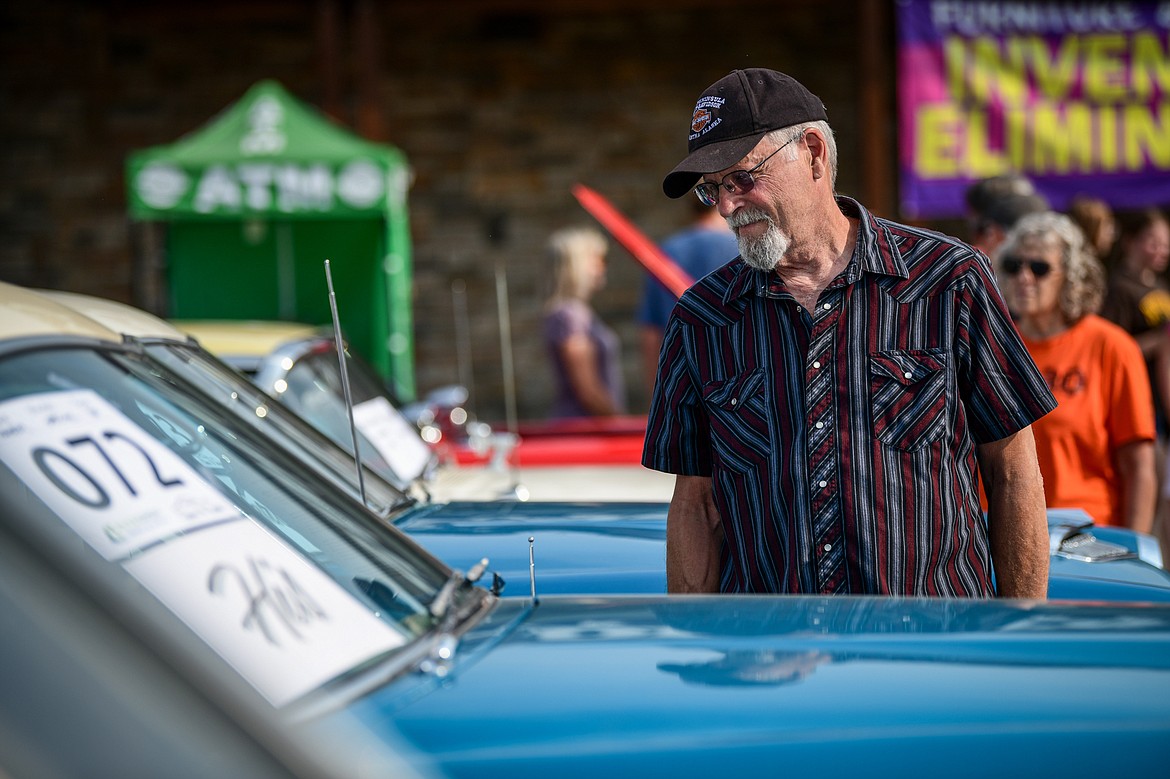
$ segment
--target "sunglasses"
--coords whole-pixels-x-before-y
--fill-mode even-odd
[[[703,204],[709,206],[715,206],[719,203],[720,187],[724,188],[729,194],[742,194],[752,191],[756,183],[754,174],[759,171],[768,160],[791,143],[803,137],[804,131],[800,133],[787,141],[765,157],[762,161],[749,170],[737,170],[725,175],[720,183],[708,182],[700,182],[695,188],[696,195]]]
[[[1033,260],[1026,260],[1016,257],[1009,256],[1003,258],[1001,262],[1001,268],[1004,273],[1010,276],[1018,275],[1026,265],[1034,278],[1039,279],[1045,277],[1052,271],[1053,267],[1051,264],[1045,261]]]

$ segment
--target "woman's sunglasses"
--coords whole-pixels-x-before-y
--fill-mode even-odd
[[[1001,259],[1001,268],[1004,273],[1010,276],[1018,275],[1026,265],[1034,278],[1039,279],[1048,275],[1052,270],[1052,265],[1046,261],[1032,260],[1026,260],[1016,257],[1008,256]]]

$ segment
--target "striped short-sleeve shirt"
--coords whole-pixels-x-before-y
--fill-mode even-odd
[[[660,471],[712,477],[713,496],[725,530],[720,586],[724,592],[889,594],[986,597],[993,595],[990,549],[978,495],[976,445],[1006,438],[1055,408],[1055,401],[1024,347],[999,293],[987,257],[956,239],[874,217],[852,199],[838,198],[843,213],[860,221],[853,261],[822,293],[813,311],[803,310],[776,274],[755,270],[737,258],[684,293],[667,324],[647,428],[643,465]]]

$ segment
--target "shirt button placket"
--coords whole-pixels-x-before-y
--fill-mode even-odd
[[[840,542],[840,506],[836,489],[832,488],[838,468],[836,425],[833,403],[833,370],[832,353],[837,312],[831,302],[823,301],[811,310],[814,320],[806,364],[806,428],[808,432],[808,466],[811,479],[810,494],[816,587],[823,593],[836,593],[844,582],[843,546]]]

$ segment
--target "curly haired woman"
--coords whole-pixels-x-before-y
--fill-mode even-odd
[[[1025,216],[1009,234],[996,255],[996,267],[1005,298],[1027,347],[1058,400],[1058,408],[1032,424],[1048,507],[1080,507],[1101,524],[1121,525],[1149,533],[1153,522],[1156,494],[1154,411],[1147,368],[1138,345],[1126,331],[1095,314],[1106,292],[1103,268],[1085,244],[1082,231],[1065,215],[1049,212]]]

